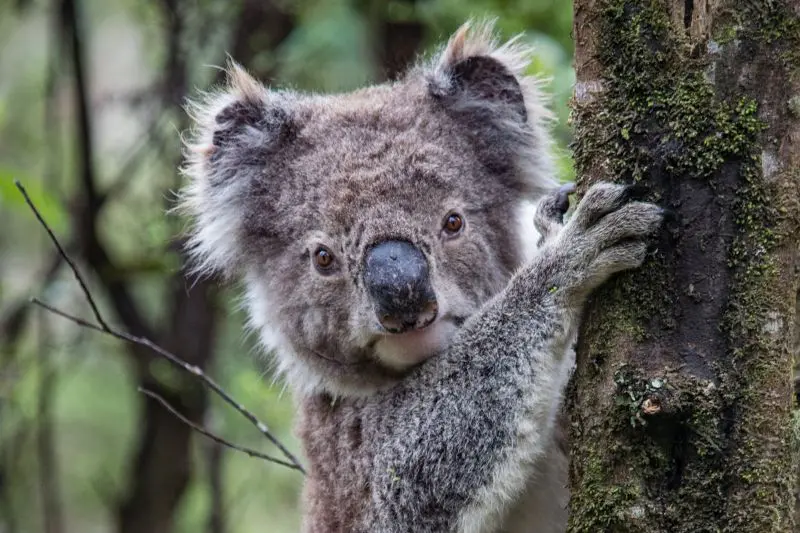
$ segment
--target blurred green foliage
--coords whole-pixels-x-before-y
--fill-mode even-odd
[[[68,532],[102,532],[115,530],[115,506],[127,485],[139,403],[129,359],[120,343],[35,311],[23,335],[12,345],[0,344],[0,531],[42,532],[39,474],[35,444],[40,381],[44,373],[53,377],[54,426],[59,488]],[[137,300],[155,322],[165,319],[165,277],[178,266],[166,243],[182,229],[182,222],[164,214],[178,183],[179,132],[186,124],[183,113],[159,100],[168,57],[166,21],[159,1],[89,0],[82,2],[82,30],[86,43],[98,181],[116,195],[100,215],[103,237],[127,278],[135,282]],[[41,276],[52,250],[12,183],[22,179],[47,220],[66,241],[70,238],[69,199],[77,183],[70,85],[63,78],[52,84],[54,68],[63,68],[52,20],[53,6],[46,1],[0,1],[0,226],[0,319],[22,299],[41,293]],[[430,0],[377,2],[372,0],[284,0],[276,2],[295,21],[291,32],[275,49],[252,50],[249,67],[274,75],[270,83],[318,91],[344,91],[380,79],[376,20],[421,22],[423,53],[441,42],[468,17],[495,17],[506,37],[522,31],[539,49],[534,71],[550,79],[563,180],[571,177],[567,102],[573,83],[570,2],[559,0]],[[223,497],[229,533],[299,531],[297,506],[301,475],[227,450],[224,455]],[[241,314],[231,293],[212,372],[237,399],[257,413],[295,450],[300,447],[291,432],[293,401],[273,379],[267,359],[258,355],[252,339],[244,336]],[[176,4],[185,31],[180,47],[188,68],[187,92],[206,86],[218,77],[218,70],[235,37],[235,24],[244,0],[197,0]],[[211,496],[208,473],[208,440],[195,438],[194,476],[178,512],[174,532],[206,532]],[[240,444],[268,450],[263,438],[237,414],[214,400],[206,423],[217,432]],[[62,270],[42,295],[49,301],[89,317],[88,310],[69,272]]]

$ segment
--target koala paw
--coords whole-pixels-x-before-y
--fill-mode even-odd
[[[576,190],[576,183],[567,183],[551,194],[543,198],[537,206],[534,217],[534,225],[540,236],[536,247],[541,247],[543,243],[551,239],[560,231],[563,226],[563,218],[569,207],[569,195],[573,194]]]
[[[545,245],[554,262],[549,270],[553,273],[554,285],[563,287],[569,294],[584,297],[608,279],[612,274],[640,266],[646,255],[648,241],[662,223],[664,212],[662,208],[650,203],[631,201],[631,187],[607,183],[599,183],[590,188],[578,205],[573,216],[559,232],[556,238]]]

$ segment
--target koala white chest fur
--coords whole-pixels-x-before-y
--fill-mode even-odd
[[[189,146],[183,206],[193,219],[191,246],[200,267],[244,279],[251,322],[299,401],[299,428],[310,467],[304,490],[304,532],[397,532],[544,533],[565,531],[567,457],[559,412],[581,309],[588,294],[615,272],[639,266],[644,257],[647,237],[662,220],[659,207],[630,201],[625,187],[603,183],[589,190],[566,225],[562,221],[569,189],[555,189],[547,124],[550,119],[536,81],[524,75],[530,52],[517,40],[499,46],[487,25],[461,28],[433,60],[419,64],[398,81],[339,95],[310,95],[267,89],[236,66],[231,68],[229,85],[193,107],[196,128]],[[524,215],[538,201],[535,217]],[[526,244],[539,240],[536,252]]]

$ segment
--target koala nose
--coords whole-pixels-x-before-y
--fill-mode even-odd
[[[421,329],[432,323],[438,312],[438,305],[430,283],[428,263],[423,253],[414,245],[406,241],[390,240],[379,243],[368,250],[365,260],[364,280],[367,290],[373,301],[378,319],[382,326],[391,333],[399,333],[415,329]]]

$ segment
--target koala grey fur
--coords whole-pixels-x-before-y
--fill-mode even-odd
[[[644,260],[647,236],[660,224],[661,210],[654,205],[629,201],[626,187],[600,183],[589,190],[567,223],[562,224],[553,175],[548,113],[537,81],[525,75],[530,53],[517,39],[499,46],[489,24],[462,27],[433,59],[415,66],[400,80],[346,94],[312,95],[266,88],[233,65],[228,86],[191,107],[197,127],[187,147],[187,184],[182,194],[182,208],[192,216],[191,248],[201,269],[243,279],[250,322],[295,394],[300,410],[299,430],[310,465],[304,491],[304,532],[384,532],[545,533],[566,530],[566,453],[558,419],[563,390],[573,363],[571,349],[583,304],[589,293],[613,273],[638,266]],[[376,302],[365,286],[365,257],[381,243],[407,242],[423,256],[438,312],[430,326],[401,333],[388,333],[376,317]],[[545,197],[535,221],[541,235],[539,249],[528,207]],[[454,212],[462,222],[456,234],[442,227]]]

